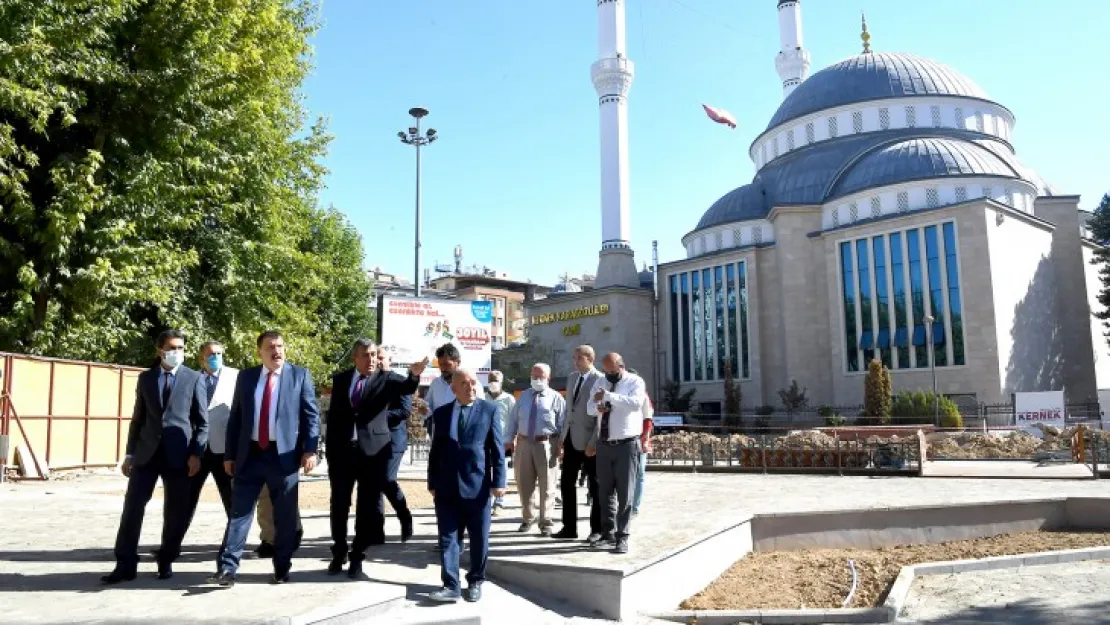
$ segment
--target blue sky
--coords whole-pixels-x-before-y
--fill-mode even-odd
[[[464,246],[464,265],[475,263],[509,272],[512,277],[552,285],[562,273],[595,272],[600,238],[597,102],[588,71],[597,54],[596,2],[592,0],[403,0],[324,0],[313,74],[304,87],[311,114],[326,116],[335,139],[325,163],[330,170],[322,200],[344,211],[364,236],[368,266],[412,277],[415,150],[400,143],[395,134],[410,125],[409,107],[424,106],[442,139],[424,151],[423,265],[451,261],[454,245]],[[1110,52],[1110,4],[1101,0],[1050,2],[1027,0],[933,0],[923,3],[882,0],[803,0],[804,36],[814,72],[860,51],[860,9],[866,11],[873,50],[906,52],[936,59],[963,72],[1016,114],[1014,141],[1019,157],[1063,193],[1082,195],[1081,207],[1092,209],[1110,186],[1106,145],[1110,137],[1110,82],[1104,79]],[[661,263],[683,257],[680,239],[719,196],[749,181],[755,172],[746,150],[781,102],[781,85],[772,63],[778,46],[776,0],[628,0],[628,55],[637,65],[629,101],[632,237],[638,264],[651,261],[651,240],[658,240]],[[736,130],[710,123],[699,106],[702,102],[730,110],[740,122]]]

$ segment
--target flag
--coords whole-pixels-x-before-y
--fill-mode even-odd
[[[702,106],[709,118],[716,123],[725,124],[734,129],[738,126],[734,117],[727,111],[702,104]]]

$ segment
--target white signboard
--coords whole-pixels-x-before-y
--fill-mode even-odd
[[[1047,392],[1028,392],[1015,394],[1015,425],[1020,428],[1029,428],[1039,423],[1058,427],[1062,430],[1065,426],[1065,403],[1063,391],[1051,391]]]
[[[493,302],[484,301],[445,300],[385,296],[379,308],[380,322],[380,343],[390,347],[394,369],[402,370],[412,363],[427,357],[431,363],[421,377],[421,385],[427,385],[440,374],[435,356],[436,349],[446,343],[453,343],[461,354],[461,367],[475,373],[482,385],[487,384],[492,362],[491,338],[493,311]]]

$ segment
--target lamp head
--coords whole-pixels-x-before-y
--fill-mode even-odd
[[[423,118],[429,114],[429,110],[419,107],[414,107],[409,110],[409,114],[413,117],[417,119]]]
[[[406,139],[406,134],[402,131],[401,131],[397,133],[399,138],[403,141],[404,140]]]
[[[436,135],[436,130],[433,128],[429,128],[426,133],[426,136],[430,139],[434,138]]]

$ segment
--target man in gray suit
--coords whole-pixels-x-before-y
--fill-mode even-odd
[[[601,518],[597,497],[598,489],[595,458],[592,453],[587,456],[587,449],[594,450],[597,440],[597,417],[588,414],[586,409],[589,393],[603,375],[594,367],[595,353],[590,345],[579,345],[574,351],[575,371],[567,378],[566,415],[561,432],[561,451],[562,467],[560,484],[562,503],[562,529],[552,536],[558,539],[576,539],[578,535],[578,513],[576,483],[579,473],[585,468],[591,505],[590,516],[590,534],[600,534]]]
[[[146,506],[151,497],[160,477],[164,487],[162,542],[158,554],[158,579],[169,579],[173,575],[171,566],[179,555],[189,516],[190,478],[198,473],[208,437],[207,398],[202,377],[199,373],[183,365],[185,341],[181,330],[165,330],[156,340],[159,362],[138,377],[134,410],[128,433],[126,455],[121,470],[129,479],[114,550],[116,562],[114,570],[100,579],[105,585],[135,580],[138,561],[138,546]]]

